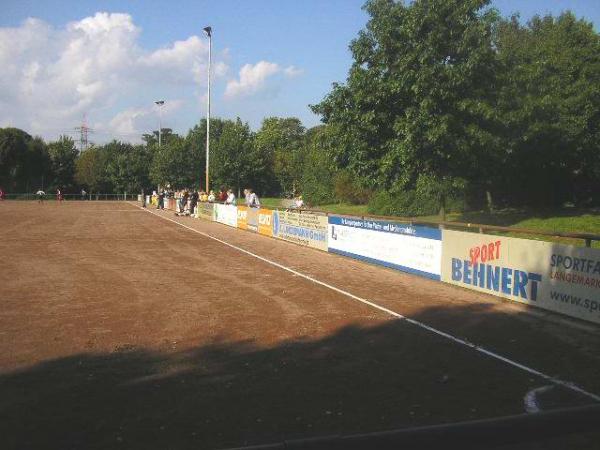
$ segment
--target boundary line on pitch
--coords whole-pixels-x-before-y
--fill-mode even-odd
[[[366,299],[302,273],[281,264],[258,255],[235,245],[227,242],[201,231],[192,228],[175,220],[157,214],[132,203],[128,203],[149,213],[154,216],[174,223],[196,233],[260,260],[268,264],[276,267],[343,295],[392,316],[454,342],[462,345],[494,359],[501,361],[509,365],[548,381],[552,383],[583,395],[600,403],[600,395],[589,392],[571,382],[565,381],[549,375],[503,356],[480,346],[437,329],[419,321],[410,318]]]

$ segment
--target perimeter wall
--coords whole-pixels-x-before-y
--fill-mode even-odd
[[[301,245],[346,256],[477,291],[584,320],[600,324],[600,250],[527,239],[488,234],[449,230],[431,226],[407,224],[394,221],[345,216],[293,209],[277,210],[251,208],[240,206],[199,203],[195,217],[213,221],[252,232]]]

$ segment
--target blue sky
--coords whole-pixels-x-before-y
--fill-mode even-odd
[[[265,116],[298,116],[306,126],[317,125],[318,119],[307,106],[322,99],[335,81],[344,82],[351,60],[347,45],[365,25],[367,17],[361,8],[364,0],[304,0],[136,1],[2,0],[0,20],[0,59],[10,60],[13,71],[0,78],[0,126],[13,125],[50,139],[79,125],[85,112],[91,126],[96,129],[95,140],[101,142],[113,137],[130,140],[156,125],[158,115],[152,101],[161,98],[167,101],[163,113],[163,125],[184,133],[205,114],[205,89],[206,39],[201,31],[209,23],[214,29],[213,61],[215,66],[212,102],[214,116],[240,117],[256,130]],[[597,30],[600,23],[600,0],[496,1],[492,4],[504,15],[519,11],[524,20],[536,13],[559,13],[567,8],[595,23]]]

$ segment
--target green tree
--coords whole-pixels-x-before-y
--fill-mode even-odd
[[[58,188],[68,190],[74,186],[75,164],[78,155],[78,151],[72,138],[68,136],[63,135],[56,141],[48,144],[48,151],[50,158],[52,181],[49,188],[53,189]]]
[[[102,148],[92,147],[81,153],[76,161],[75,180],[78,184],[87,187],[89,192],[113,191],[109,186],[106,174],[107,157]]]
[[[335,162],[332,156],[331,138],[332,130],[331,126],[320,125],[307,130],[304,141],[304,156],[301,175],[299,193],[303,195],[306,202],[315,205],[335,202],[334,187],[334,181],[336,173],[336,169]]]
[[[25,185],[25,191],[28,192],[40,189],[45,188],[48,179],[52,178],[51,173],[51,163],[50,156],[48,152],[48,147],[41,137],[35,137],[27,142],[27,149],[20,172],[20,176]]]
[[[247,123],[243,123],[239,117],[235,121],[227,120],[223,122],[218,138],[211,147],[211,170],[214,188],[218,188],[222,186],[238,189],[251,185],[258,190],[262,189],[259,168],[254,160],[255,152],[253,145],[253,135]]]
[[[366,27],[350,45],[354,61],[345,85],[335,84],[330,94],[312,109],[322,115],[324,123],[336,126],[335,159],[337,166],[350,171],[362,186],[398,193],[415,189],[420,173],[437,179],[446,179],[468,175],[476,184],[488,184],[499,147],[494,112],[496,57],[492,42],[492,32],[497,19],[496,11],[488,9],[489,0],[418,0],[408,3],[385,0],[369,0],[364,7],[371,17]]]
[[[47,147],[43,140],[38,137],[34,138],[24,131],[16,128],[5,128],[0,130],[0,186],[7,190],[28,192],[33,189],[42,187],[47,178],[49,169],[49,160]]]
[[[179,188],[196,186],[200,186],[202,173],[197,160],[193,152],[190,152],[185,139],[175,134],[167,143],[163,144],[160,148],[155,147],[152,163],[150,167],[150,179],[153,183],[165,186],[169,184],[174,188]]]
[[[264,170],[260,171],[265,177],[266,188],[274,193],[292,194],[299,186],[299,182],[302,175],[302,169],[305,129],[298,118],[286,118],[270,117],[263,120],[261,128],[256,134],[255,144],[258,158],[264,165]]]
[[[149,149],[142,145],[134,145],[117,141],[104,145],[103,149],[111,158],[107,158],[106,169],[106,177],[116,192],[138,192],[143,188],[148,188],[150,185],[149,173],[151,162],[151,153]]]
[[[159,140],[159,130],[155,130],[150,133],[146,133],[142,135],[142,139],[146,145],[146,146],[150,147],[158,144]],[[174,134],[171,128],[161,128],[161,134],[160,138],[162,143],[167,143]]]
[[[496,39],[499,60],[502,65],[498,110],[503,124],[504,180],[498,186],[513,205],[559,205],[566,201],[581,203],[600,202],[600,36],[589,22],[578,20],[570,11],[557,16],[534,17],[523,26],[516,16],[501,22],[497,28]]]

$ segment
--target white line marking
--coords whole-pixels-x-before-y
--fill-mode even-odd
[[[524,398],[524,403],[525,409],[527,413],[537,413],[541,411],[541,408],[537,400],[537,395],[546,392],[550,390],[555,386],[552,385],[548,385],[536,388],[529,391]]]
[[[203,232],[192,228],[169,218],[161,216],[151,211],[146,209],[148,213],[181,226],[191,231],[206,237],[283,270],[322,286],[402,320],[429,331],[435,334],[454,342],[465,346],[490,357],[496,359],[521,370],[588,397],[600,403],[600,396],[587,391],[571,382],[565,381],[549,375],[512,360],[499,354],[467,341],[456,337],[418,321],[402,315],[389,309],[329,284],[265,258]],[[142,209],[139,205],[131,205]]]

